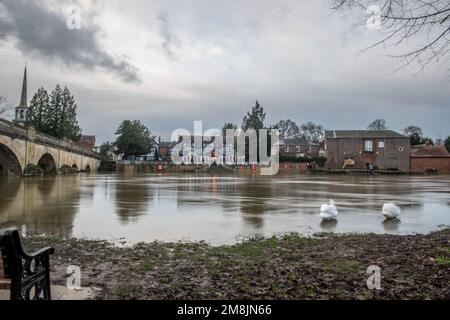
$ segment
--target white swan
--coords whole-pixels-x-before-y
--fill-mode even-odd
[[[391,202],[390,203],[386,203],[383,205],[382,214],[384,216],[389,219],[398,219],[398,218],[400,215],[401,210],[398,206]]]
[[[338,212],[337,208],[336,208],[334,200],[330,200],[329,204],[322,204],[320,212],[320,217],[324,220],[334,220],[337,218]]]

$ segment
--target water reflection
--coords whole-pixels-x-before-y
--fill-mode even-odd
[[[131,241],[176,240],[204,240],[214,243],[231,243],[239,236],[266,235],[283,232],[356,232],[399,233],[426,232],[437,229],[437,225],[450,225],[449,197],[450,193],[450,177],[443,176],[423,177],[402,177],[302,176],[262,177],[206,176],[184,175],[175,176],[153,175],[122,176],[117,175],[77,175],[30,179],[0,179],[0,228],[15,226],[26,229],[28,233],[39,232],[57,235],[107,239],[124,237]],[[331,199],[335,199],[339,210],[338,220],[322,222],[319,216],[320,205]],[[401,221],[383,221],[380,214],[383,203],[394,201],[402,208]]]
[[[1,197],[0,206],[0,212],[6,212],[6,210],[10,204],[15,198],[17,194],[22,183],[22,179],[12,178],[0,178],[0,193]],[[4,221],[0,220],[0,223]],[[0,216],[1,220],[2,216]]]
[[[337,220],[322,220],[320,224],[320,226],[323,230],[324,231],[331,232],[335,231],[337,226],[338,222]]]
[[[31,231],[61,236],[70,236],[72,232],[72,226],[80,196],[79,185],[81,180],[75,177],[65,179],[45,178],[21,179],[11,180],[0,180],[1,197],[0,214],[0,228],[6,228],[13,227],[24,228],[22,225],[26,226],[28,231]]]
[[[272,195],[272,184],[261,184],[260,181],[249,178],[248,182],[241,185],[238,189],[240,196],[240,209],[243,215],[242,216],[243,221],[256,229],[261,229],[264,225],[264,214],[268,209],[267,200],[271,199]]]
[[[401,223],[402,222],[398,219],[386,219],[382,222],[384,230],[388,232],[397,231],[399,230]]]
[[[115,184],[115,200],[116,212],[121,222],[125,224],[129,222],[137,222],[139,217],[140,216],[146,214],[148,202],[150,201],[150,188],[148,184],[144,183],[133,183],[133,180],[127,180],[122,183]]]

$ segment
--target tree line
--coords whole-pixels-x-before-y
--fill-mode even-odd
[[[434,140],[431,138],[425,136],[423,132],[422,128],[416,125],[409,125],[403,129],[403,134],[410,138],[410,142],[412,146],[423,145],[444,145],[450,153],[450,136],[443,138],[438,138]],[[385,119],[377,119],[370,124],[367,128],[369,130],[387,130],[388,128]]]
[[[281,120],[274,124],[268,126],[265,122],[266,114],[263,107],[257,100],[255,106],[247,112],[243,119],[242,124],[240,128],[245,131],[249,129],[253,129],[257,131],[261,129],[278,129],[280,134],[280,140],[285,139],[298,137],[302,137],[319,144],[323,141],[325,130],[323,126],[309,121],[304,123],[299,126],[296,122],[290,119]],[[236,129],[239,127],[232,123],[225,123],[222,130],[231,129]]]

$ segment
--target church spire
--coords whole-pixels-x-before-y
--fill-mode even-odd
[[[23,80],[21,98],[19,107],[27,107],[27,67],[25,67]]]
[[[27,94],[27,67],[25,67],[24,74],[20,104],[15,109],[15,122],[19,124],[24,124],[27,122],[28,118]]]

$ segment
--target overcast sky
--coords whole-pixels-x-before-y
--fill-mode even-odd
[[[204,128],[221,127],[225,121],[240,124],[243,116],[258,98],[267,113],[266,125],[288,118],[300,123],[310,121],[321,123],[328,129],[363,129],[375,118],[385,118],[389,128],[399,131],[409,124],[420,125],[428,136],[436,137],[450,134],[448,122],[450,118],[450,85],[446,80],[448,65],[436,65],[417,75],[413,67],[393,73],[400,63],[385,56],[409,47],[386,51],[381,48],[358,54],[365,48],[379,39],[383,31],[374,31],[356,24],[365,16],[363,11],[339,12],[332,11],[330,0],[299,0],[279,1],[252,0],[142,1],[108,0],[102,1],[0,0],[0,95],[7,95],[11,104],[18,105],[24,65],[28,64],[29,100],[41,85],[50,90],[57,84],[67,85],[78,101],[79,121],[84,133],[97,135],[99,142],[114,139],[114,132],[122,119],[140,119],[157,135],[167,139],[174,128],[193,129],[193,120],[203,120]],[[80,31],[67,29],[67,9],[71,4],[82,7]]]

